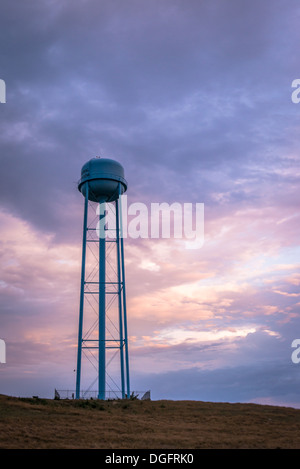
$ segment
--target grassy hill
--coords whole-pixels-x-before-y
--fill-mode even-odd
[[[128,449],[148,449],[247,448],[300,448],[300,409],[250,404],[215,403],[192,401],[149,401],[131,400],[127,401],[69,400],[58,400],[17,398],[0,395],[0,448],[30,449],[83,448]]]

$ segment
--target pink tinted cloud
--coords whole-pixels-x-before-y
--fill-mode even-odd
[[[285,257],[284,247],[293,246],[295,225],[295,217],[276,225],[279,216],[276,207],[241,209],[231,212],[225,210],[214,219],[210,213],[205,224],[205,239],[203,247],[198,250],[185,249],[184,243],[179,240],[125,240],[129,333],[133,361],[139,369],[138,354],[149,352],[148,362],[150,370],[156,366],[152,354],[156,349],[160,355],[175,349],[165,331],[171,330],[177,341],[176,347],[182,347],[182,351],[206,343],[204,336],[210,334],[211,342],[225,343],[229,354],[230,344],[235,348],[243,339],[243,334],[220,335],[220,330],[252,330],[250,320],[255,320],[254,329],[259,330],[267,318],[271,319],[270,332],[274,326],[273,318],[282,322],[295,318],[294,303],[276,303],[274,294],[285,300],[297,300],[298,293],[289,292],[289,287],[299,285],[298,266]],[[75,360],[78,316],[81,244],[59,243],[50,235],[34,230],[30,225],[6,212],[0,212],[1,240],[1,287],[3,295],[5,318],[1,326],[9,340],[18,337],[26,349],[40,347],[40,357],[55,355],[58,350],[65,349],[65,355]],[[193,328],[196,324],[201,332],[193,336],[192,345],[180,331]],[[291,239],[284,237],[283,224],[290,224]],[[169,352],[164,369],[171,367],[172,358]]]

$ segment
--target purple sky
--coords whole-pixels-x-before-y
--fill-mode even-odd
[[[132,389],[151,389],[153,399],[165,398],[278,404],[300,407],[300,365],[291,361],[293,339],[300,338],[300,247],[299,242],[300,106],[291,101],[293,79],[300,78],[299,41],[300,6],[296,0],[206,0],[83,0],[75,2],[56,0],[19,2],[17,7],[9,0],[0,1],[0,79],[6,80],[6,104],[0,104],[0,236],[0,336],[7,344],[7,364],[0,364],[0,393],[24,396],[37,395],[53,398],[54,389],[74,389],[76,360],[83,204],[83,198],[76,188],[82,165],[96,154],[116,159],[124,166],[128,183],[128,202],[199,202],[205,204],[205,242],[200,250],[189,250],[174,240],[126,239],[126,264]]]

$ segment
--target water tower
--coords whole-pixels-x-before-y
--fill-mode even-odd
[[[84,393],[97,386],[97,395],[99,399],[114,397],[114,393],[118,392],[124,398],[130,398],[129,365],[127,327],[124,255],[122,228],[122,217],[121,196],[127,189],[127,183],[124,177],[124,170],[120,163],[111,159],[96,157],[84,164],[81,171],[81,178],[77,187],[84,197],[84,210],[80,299],[76,385],[76,398],[84,397]],[[83,373],[85,369],[83,360],[91,367],[87,378],[92,380],[89,386],[85,385],[85,391],[82,390]],[[113,366],[112,375],[108,371],[108,366],[113,362],[118,364]]]

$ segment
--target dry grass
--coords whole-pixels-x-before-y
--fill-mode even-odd
[[[36,449],[48,448],[52,449],[61,448],[148,449],[242,448],[300,448],[300,410],[289,408],[248,404],[213,403],[191,401],[96,401],[51,400],[19,398],[0,396],[0,448],[31,448]]]

